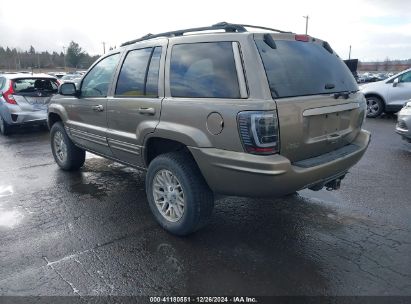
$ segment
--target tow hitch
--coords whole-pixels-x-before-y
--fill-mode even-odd
[[[337,178],[337,179],[331,181],[325,184],[326,190],[330,191],[335,190],[341,189],[340,188],[341,182],[341,178]]]
[[[340,189],[341,181],[345,176],[345,174],[338,176],[330,181],[326,182],[321,182],[310,186],[307,188],[314,191],[318,191],[325,187],[328,191],[336,190]]]

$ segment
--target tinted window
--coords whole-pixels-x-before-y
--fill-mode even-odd
[[[118,80],[115,95],[135,96],[144,96],[144,82],[147,68],[150,57],[152,52],[152,48],[146,48],[144,49],[134,50],[129,52],[123,64]]]
[[[272,94],[273,98],[321,94],[331,93],[345,91],[357,91],[358,87],[353,76],[347,66],[334,54],[332,54],[319,44],[296,41],[275,40],[276,48],[274,49],[269,46],[261,39],[256,39],[257,46],[262,59]],[[326,84],[329,89],[326,89]]]
[[[177,97],[207,97],[230,98],[240,98],[239,86],[231,42],[217,42],[213,43],[200,43],[175,45],[172,50],[170,78],[171,95]]]
[[[82,83],[81,92],[82,97],[94,97],[107,96],[109,87],[111,80],[116,68],[120,56],[119,54],[115,54],[105,58],[95,65],[89,73],[85,77]]]
[[[146,92],[145,90],[146,95],[153,96],[158,96],[158,86],[159,72],[160,60],[162,49],[161,47],[156,47],[153,52],[150,64],[147,75],[146,88]]]

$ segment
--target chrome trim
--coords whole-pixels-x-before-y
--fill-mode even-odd
[[[238,42],[232,42],[232,46],[235,62],[235,63],[237,74],[239,84],[240,94],[241,98],[247,98],[248,96],[247,88],[242,63],[240,52],[239,50],[239,46]]]
[[[356,109],[360,107],[359,103],[347,103],[349,104],[344,104],[340,105],[323,107],[318,108],[308,109],[303,112],[303,117],[312,116],[326,114],[339,112]]]

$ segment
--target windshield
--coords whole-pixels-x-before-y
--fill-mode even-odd
[[[346,65],[336,55],[331,53],[321,45],[314,43],[284,40],[275,40],[276,48],[272,48],[264,42],[263,38],[256,38],[256,44],[263,62],[273,98],[291,97],[309,95],[326,94],[347,91],[357,91],[358,87],[354,78]]]

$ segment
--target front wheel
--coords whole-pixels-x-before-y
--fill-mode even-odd
[[[203,227],[207,222],[212,212],[214,204],[214,199],[213,195],[191,155],[187,153],[172,152],[158,156],[150,163],[146,177],[146,192],[150,208],[158,223],[166,230],[176,235],[187,235]]]
[[[51,136],[51,147],[54,158],[59,167],[67,171],[79,169],[81,167],[82,167],[85,161],[85,151],[74,145],[74,144],[68,136],[62,123],[57,121],[52,127],[50,132]]]
[[[379,116],[383,111],[384,107],[383,101],[379,98],[375,96],[368,96],[370,97],[366,97],[367,111],[367,117],[370,118],[375,118]]]

